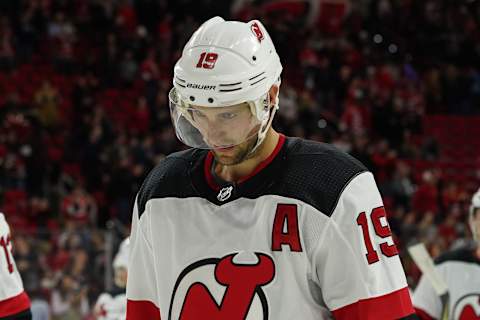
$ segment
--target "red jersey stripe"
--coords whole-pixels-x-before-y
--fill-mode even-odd
[[[25,311],[30,308],[30,300],[28,296],[24,291],[18,295],[8,299],[0,301],[0,318],[9,316],[17,314]]]
[[[398,319],[415,313],[412,304],[409,292],[407,287],[404,288],[382,296],[361,300],[333,311],[334,318],[337,320],[355,320]]]
[[[160,315],[160,311],[158,307],[154,303],[150,301],[140,300],[127,300],[127,313],[126,320],[143,320],[147,319],[152,320],[159,320],[161,319]]]
[[[266,167],[274,160],[276,156],[280,151],[285,141],[286,140],[284,135],[283,134],[279,134],[279,138],[276,146],[272,153],[255,168],[253,172],[246,176],[241,179],[240,179],[239,183],[243,183],[257,174]]]

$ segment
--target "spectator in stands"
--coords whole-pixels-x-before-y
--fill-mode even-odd
[[[52,314],[55,320],[82,320],[89,312],[89,303],[87,299],[87,291],[85,287],[82,287],[78,281],[68,274],[63,274],[60,278],[56,287],[57,288],[53,290],[51,299],[52,309]]]
[[[15,253],[14,255],[17,267],[24,281],[24,286],[27,291],[34,290],[40,286],[39,270],[40,266],[38,263],[38,257],[36,251],[31,249],[30,239],[20,235],[15,237]]]
[[[15,35],[10,25],[8,18],[4,16],[0,16],[0,70],[5,71],[10,71],[14,67],[15,61],[15,48],[14,50]]]
[[[51,85],[51,83],[47,80],[45,80],[35,93],[34,96],[34,100],[37,108],[37,112],[38,118],[43,127],[50,129],[55,127],[58,125],[59,117],[59,111],[60,97],[57,89]]]
[[[437,173],[432,170],[428,170],[423,173],[422,178],[422,182],[418,188],[413,195],[412,204],[414,210],[419,213],[423,213],[429,211],[436,215],[438,214],[438,193],[437,184],[438,180]]]
[[[73,225],[72,230],[79,226],[90,225],[96,225],[97,217],[97,206],[93,197],[89,194],[80,186],[76,186],[72,192],[66,196],[64,198],[62,202],[62,213],[67,224]]]

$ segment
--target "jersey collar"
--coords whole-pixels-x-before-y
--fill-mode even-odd
[[[281,168],[281,162],[283,161],[284,147],[286,139],[284,135],[280,134],[277,144],[275,148],[268,158],[263,161],[247,176],[243,178],[237,183],[233,183],[216,178],[212,173],[212,167],[214,160],[213,152],[208,152],[192,171],[192,179],[194,187],[201,196],[207,198],[209,201],[219,205],[232,201],[241,197],[255,198],[257,194],[263,194],[265,190],[272,186],[274,182],[276,174]]]
[[[214,162],[214,155],[210,150],[207,155],[204,162],[204,170],[205,178],[210,188],[216,191],[218,191],[226,185],[232,185],[230,184],[238,185],[243,183],[257,175],[261,171],[269,165],[273,161],[280,151],[285,141],[285,137],[283,134],[279,134],[279,138],[276,146],[272,153],[264,160],[258,164],[258,166],[248,175],[240,179],[237,183],[233,183],[224,181],[219,177],[214,174],[213,166]]]

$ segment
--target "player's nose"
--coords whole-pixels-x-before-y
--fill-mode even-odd
[[[220,146],[224,143],[221,142],[226,138],[227,134],[226,129],[219,126],[212,125],[209,125],[208,129],[207,130],[207,137],[208,141],[212,142],[215,146]]]

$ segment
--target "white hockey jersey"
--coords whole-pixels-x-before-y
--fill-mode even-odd
[[[480,319],[480,260],[475,256],[474,252],[475,248],[467,247],[463,247],[440,256],[436,261],[436,268],[440,275],[446,282],[449,289],[449,319],[454,320],[469,320]],[[413,296],[414,307],[419,315],[422,319],[440,319],[442,311],[442,303],[427,278],[422,276],[418,285],[415,289]]]
[[[382,201],[372,175],[358,161],[328,145],[281,136],[276,149],[252,174],[237,184],[222,183],[211,174],[213,155],[205,150],[189,150],[171,155],[150,173],[137,196],[133,214],[127,293],[127,319],[235,320],[270,319],[281,320],[294,319],[311,320],[315,319],[382,320],[407,318],[414,312],[401,263],[391,235]]]
[[[119,287],[111,292],[102,293],[97,300],[94,309],[95,318],[98,320],[126,320],[126,310],[127,300],[125,290]],[[114,274],[117,268],[128,268],[129,242],[127,237],[120,245],[117,253],[113,261]]]
[[[30,308],[30,301],[27,295],[24,291],[22,280],[15,264],[12,253],[12,245],[10,233],[10,229],[7,223],[4,215],[0,212],[0,319],[5,317],[10,316],[24,312]]]

